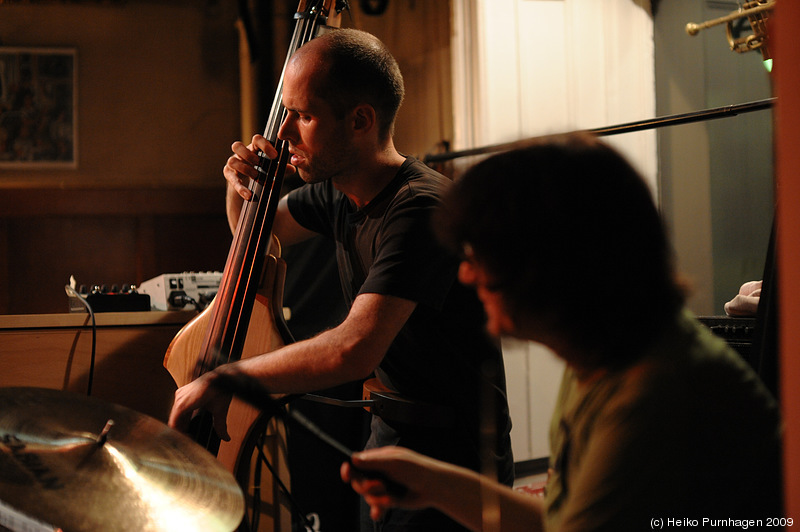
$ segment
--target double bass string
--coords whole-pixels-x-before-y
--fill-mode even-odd
[[[288,143],[277,138],[277,134],[287,111],[282,103],[282,95],[285,70],[292,53],[305,43],[312,39],[320,23],[320,11],[316,10],[311,16],[299,13],[296,15],[300,20],[294,32],[290,46],[290,52],[287,56],[277,87],[271,113],[263,134],[273,145],[280,155],[275,159],[269,159],[260,152],[259,169],[267,169],[262,179],[251,180],[250,189],[253,194],[253,198],[246,207],[251,209],[254,202],[256,212],[254,225],[259,230],[248,232],[251,240],[247,247],[253,246],[256,251],[254,260],[249,265],[245,286],[245,292],[255,291],[258,287],[250,285],[260,283],[260,276],[255,274],[263,271],[263,262],[272,241],[271,231],[279,202],[285,171],[289,158]],[[240,307],[235,326],[235,337],[244,339],[249,323],[249,314],[244,307]],[[236,358],[238,354],[230,353],[228,361]]]
[[[215,311],[211,318],[209,329],[195,372],[195,378],[219,364],[236,360],[244,341],[250,317],[250,305],[243,304],[254,294],[261,275],[254,275],[263,264],[271,238],[265,228],[271,228],[279,197],[285,166],[288,161],[288,148],[276,137],[285,112],[282,101],[284,71],[291,56],[302,44],[312,39],[321,20],[320,10],[313,10],[311,14],[297,13],[298,20],[275,95],[272,109],[263,136],[268,139],[282,155],[272,161],[261,154],[260,167],[268,169],[265,176],[250,180],[249,187],[253,199],[244,203],[215,304]],[[275,207],[269,207],[274,201]]]
[[[277,138],[286,110],[282,104],[282,96],[285,70],[292,55],[301,46],[315,37],[321,25],[326,24],[328,10],[322,5],[326,2],[316,1],[312,7],[295,15],[297,21],[263,136],[278,150],[278,156],[273,161],[260,152],[259,167],[266,170],[248,183],[248,187],[252,194],[251,200],[244,202],[217,295],[215,299],[203,343],[193,371],[195,379],[208,371],[241,358],[256,296],[261,286],[272,236],[272,228],[280,198],[282,184],[289,158],[288,143]],[[205,414],[195,424],[194,439],[216,454],[219,442],[209,415]]]
[[[208,372],[241,358],[251,319],[266,310],[276,318],[281,309],[272,298],[281,297],[276,287],[267,285],[273,283],[272,266],[276,262],[278,282],[282,282],[283,266],[276,250],[268,256],[270,244],[277,243],[272,236],[272,226],[277,212],[286,166],[290,158],[288,143],[277,138],[286,110],[282,104],[284,75],[291,57],[297,49],[323,31],[338,26],[341,11],[348,9],[346,0],[301,0],[295,19],[295,28],[263,136],[275,146],[278,156],[272,160],[259,153],[259,166],[265,170],[246,183],[253,197],[243,203],[218,291],[211,305],[191,322],[173,341],[165,358],[165,365],[180,387]],[[268,430],[266,416],[238,403],[231,405],[233,427],[229,425],[231,441],[223,443],[216,434],[211,416],[206,410],[193,419],[189,429],[190,436],[214,455],[233,473],[247,495],[247,520],[256,523],[262,515],[267,516],[278,508],[261,507],[261,488],[268,480],[260,475],[265,461],[260,442]],[[253,335],[247,346],[247,354],[269,351],[274,345],[260,345],[274,340],[272,333],[287,333],[281,340],[287,343],[291,341],[283,323],[279,330]],[[260,302],[262,293],[270,300]],[[285,405],[289,399],[288,395],[280,401]]]

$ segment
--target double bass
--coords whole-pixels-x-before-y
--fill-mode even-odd
[[[277,210],[286,166],[289,158],[288,143],[276,138],[286,112],[282,104],[282,73],[263,135],[271,142],[279,155],[274,161],[262,156],[259,165],[264,171],[260,179],[249,181],[252,199],[244,204],[216,296],[211,304],[176,335],[165,354],[164,365],[179,387],[223,364],[273,351],[292,341],[282,313],[283,288],[286,266],[280,255],[280,244],[271,232]],[[201,414],[193,420],[190,433],[195,440],[217,456],[218,461],[232,472],[245,493],[247,512],[241,528],[253,531],[287,531],[291,529],[291,514],[280,493],[288,484],[285,429],[280,421],[235,398],[230,405],[227,421],[230,441],[220,441],[214,431],[210,414]],[[302,0],[295,15],[296,23],[284,66],[298,48],[323,32],[339,26],[341,14],[347,7],[346,0]]]

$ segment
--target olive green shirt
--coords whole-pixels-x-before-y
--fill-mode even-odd
[[[646,530],[663,522],[663,528],[703,525],[702,519],[765,519],[780,514],[780,423],[776,403],[748,365],[736,353],[685,311],[674,324],[636,363],[622,370],[607,372],[587,384],[580,384],[570,369],[565,372],[551,426],[551,473],[545,495],[545,529],[549,531]]]

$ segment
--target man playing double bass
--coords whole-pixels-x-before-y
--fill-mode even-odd
[[[410,415],[389,419],[373,416],[367,449],[391,444],[406,446],[426,455],[475,470],[494,470],[500,482],[510,485],[514,480],[503,362],[499,347],[485,333],[484,314],[474,292],[456,282],[459,259],[441,248],[432,233],[429,219],[450,181],[413,158],[400,155],[392,140],[395,117],[404,96],[403,80],[396,61],[377,38],[358,30],[336,30],[308,42],[294,54],[285,68],[282,100],[287,112],[277,136],[289,144],[290,164],[307,184],[281,199],[273,229],[281,244],[292,244],[319,233],[334,240],[343,291],[351,309],[341,324],[314,337],[234,364],[235,369],[257,379],[273,393],[306,393],[373,376],[417,407]],[[216,432],[226,438],[226,415],[230,397],[213,386],[219,370],[209,372],[177,390],[169,424],[185,431],[193,412],[201,408],[213,413]],[[227,205],[229,218],[237,219],[243,202],[252,198],[246,183],[259,177],[259,151],[274,159],[278,153],[264,137],[256,135],[249,146],[237,141],[223,171],[228,182]],[[437,510],[390,510],[380,523],[373,524],[365,512],[361,530],[464,530]]]

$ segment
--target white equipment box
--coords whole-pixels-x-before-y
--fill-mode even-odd
[[[222,272],[182,272],[184,273],[164,274],[144,282],[137,287],[137,292],[150,295],[151,309],[156,310],[182,310],[189,305],[193,306],[201,310],[212,300],[217,293],[222,276]]]

